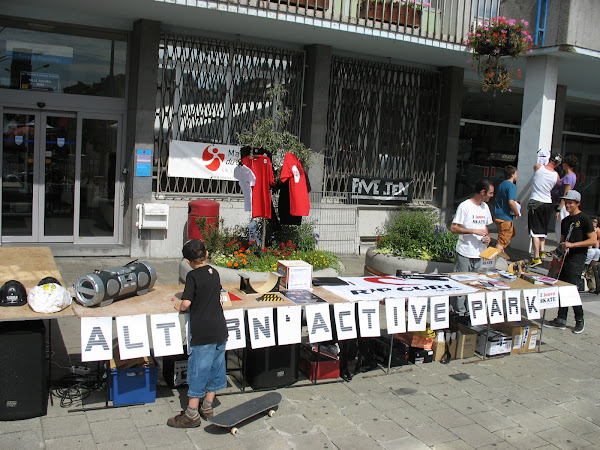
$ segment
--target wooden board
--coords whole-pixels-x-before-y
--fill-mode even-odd
[[[27,291],[36,286],[41,279],[50,276],[54,277],[64,285],[61,275],[55,263],[51,249],[47,247],[12,247],[0,246],[0,259],[1,263],[0,276],[0,286],[9,280],[14,279],[23,283]],[[0,320],[27,320],[44,319],[70,316],[74,314],[71,306],[59,312],[50,314],[34,312],[27,304],[17,307],[0,307]]]

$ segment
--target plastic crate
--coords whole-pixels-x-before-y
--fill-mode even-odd
[[[150,361],[154,364],[146,367],[137,367],[118,369],[114,367],[114,360],[111,361],[110,380],[110,399],[114,405],[123,405],[145,403],[153,403],[156,399],[156,392],[158,369],[158,364],[153,357]]]

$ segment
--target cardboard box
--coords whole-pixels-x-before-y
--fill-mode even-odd
[[[441,360],[446,350],[446,342],[434,341],[433,344],[433,361],[437,362]]]
[[[462,324],[458,324],[458,330],[456,334],[456,339],[454,339],[451,345],[450,351],[453,359],[461,359],[473,357],[475,353],[477,340],[477,333]]]
[[[512,347],[512,337],[499,331],[490,328],[489,333],[486,340],[486,326],[473,327],[477,333],[476,352],[487,357],[502,356],[509,355]]]
[[[512,337],[512,343],[511,354],[516,354],[535,351],[539,333],[539,326],[535,323],[525,320],[517,322],[505,322],[492,325],[494,329],[502,332]]]
[[[288,290],[297,289],[312,289],[312,265],[304,261],[296,260],[279,260],[277,263],[277,271],[281,276],[279,281],[280,283],[280,289]]]

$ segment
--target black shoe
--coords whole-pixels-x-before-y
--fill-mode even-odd
[[[545,322],[543,326],[548,328],[552,328],[556,329],[565,330],[566,328],[566,324],[562,322],[558,321],[558,319],[554,319],[554,320],[547,322]]]
[[[351,381],[353,377],[350,373],[347,368],[345,369],[340,370],[340,376],[343,380],[347,382]]]
[[[582,333],[584,331],[584,327],[585,323],[583,317],[581,320],[577,321],[575,326],[572,330],[573,333],[578,334]]]

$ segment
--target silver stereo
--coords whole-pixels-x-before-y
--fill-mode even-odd
[[[121,299],[133,295],[141,295],[146,293],[155,284],[157,277],[155,269],[149,264],[145,262],[133,262],[125,266],[101,270],[85,275],[79,276],[73,285],[76,301],[85,307],[96,306],[106,306],[110,304],[115,300]]]

